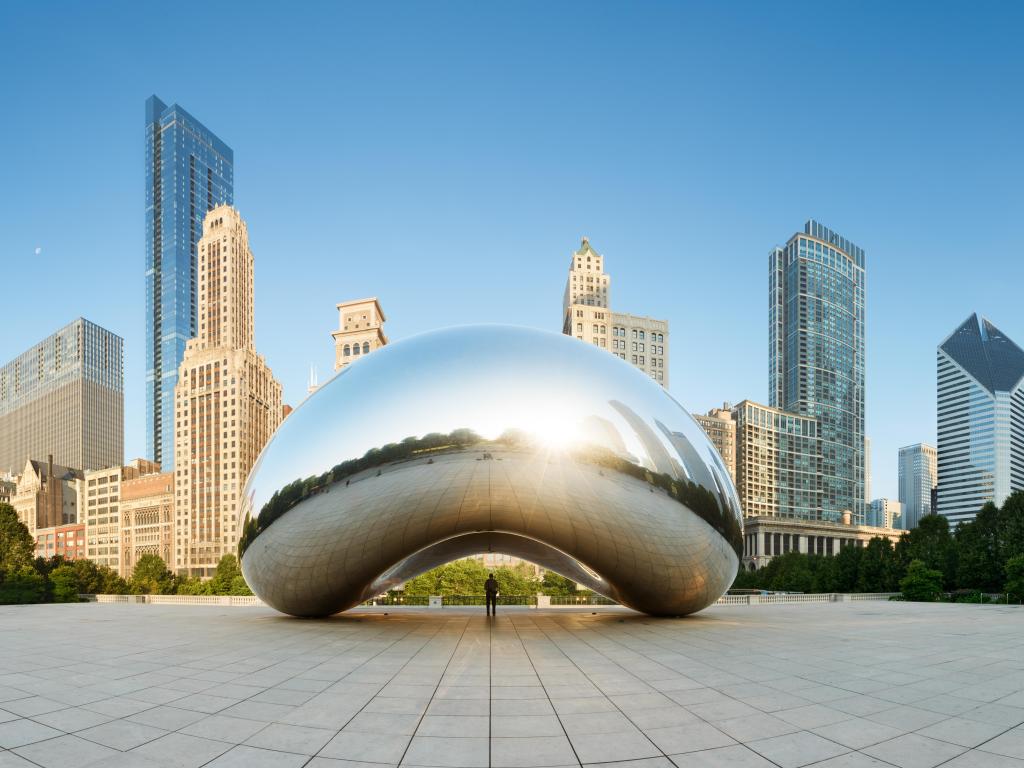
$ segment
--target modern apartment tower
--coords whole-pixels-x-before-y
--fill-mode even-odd
[[[177,571],[204,578],[212,575],[221,556],[236,552],[242,521],[238,519],[239,500],[248,475],[259,454],[282,420],[282,390],[263,357],[256,353],[254,334],[254,258],[249,246],[246,224],[234,208],[221,204],[206,215],[203,235],[198,245],[198,336],[188,341],[175,390],[175,564]]]
[[[819,423],[815,418],[792,413],[746,400],[734,406],[732,414],[736,424],[736,461],[735,481],[744,517],[766,516],[818,520],[822,518],[822,498],[823,490],[821,439],[818,435]]]
[[[124,431],[123,382],[123,339],[86,319],[79,318],[37,344],[0,368],[0,473],[14,474],[20,472],[28,460],[46,460],[51,455],[56,464],[67,467],[91,469],[121,464],[123,460]]]
[[[868,520],[867,525],[880,528],[909,530],[906,524],[905,509],[901,503],[887,498],[879,498],[871,501],[867,511]]]
[[[669,382],[669,329],[667,321],[610,310],[610,276],[604,272],[604,257],[593,249],[588,239],[584,237],[578,250],[572,253],[563,299],[563,333],[595,345],[634,365],[667,389]]]
[[[934,446],[923,443],[900,447],[898,465],[898,487],[899,501],[903,505],[904,527],[908,531],[916,528],[922,517],[934,512],[932,505],[932,492],[937,484],[937,452]]]
[[[783,248],[773,248],[769,258],[770,405],[782,410],[818,419],[822,454],[822,511],[824,520],[840,520],[844,511],[851,511],[854,524],[865,523],[865,253],[860,247],[811,219],[802,232],[795,233]]]
[[[1012,491],[1024,489],[1024,393],[1021,385],[1024,378],[1024,351],[989,321],[972,313],[937,349],[937,512],[947,517],[952,525],[973,519],[981,506],[990,501],[1000,506]]]
[[[198,333],[196,248],[207,212],[221,204],[233,205],[233,152],[226,144],[177,104],[168,107],[154,94],[145,103],[146,348],[146,456],[169,470],[174,464],[174,389],[187,341]]]
[[[737,426],[732,410],[732,405],[726,402],[721,408],[715,408],[704,414],[692,414],[694,419],[702,428],[720,454],[732,479],[736,482]]]

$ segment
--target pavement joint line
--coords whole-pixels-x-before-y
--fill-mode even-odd
[[[579,765],[582,766],[582,762],[574,744],[568,734],[560,715],[554,705],[543,679],[537,670],[529,649],[526,643],[523,639],[514,621],[510,616],[509,621],[524,652],[545,694],[546,699],[557,719],[565,737]],[[536,626],[536,621],[531,618],[527,620],[532,624]]]
[[[451,663],[464,637],[469,624],[469,620],[462,622],[462,630],[459,634],[458,638],[453,645],[452,650],[429,699],[426,707],[417,722],[416,727],[411,734],[400,759],[397,764],[398,766],[402,765],[416,735],[420,728],[432,701],[436,695]],[[451,622],[447,619],[439,628],[438,632],[431,636],[431,641],[439,634],[441,628],[446,628]],[[413,654],[403,667],[403,669],[417,654]]]
[[[602,696],[614,706],[630,723],[639,732],[650,742],[653,748],[659,752],[661,756],[670,759],[667,754],[654,742],[646,732],[637,725],[629,715],[624,712],[619,705],[615,702],[602,690],[598,688],[601,692]],[[559,651],[564,657],[580,671],[580,673],[589,679],[590,675],[583,671],[576,662],[556,641],[551,639],[549,633],[544,628],[539,629],[545,636]],[[615,665],[635,678],[636,676],[626,670],[620,665],[605,654],[597,650],[600,655],[605,657]],[[573,633],[566,630],[566,633],[571,637],[576,637]],[[560,723],[562,716],[558,715]],[[575,754],[575,747],[573,747],[574,751]],[[558,626],[557,622],[554,623]],[[556,715],[558,714],[556,709]]]

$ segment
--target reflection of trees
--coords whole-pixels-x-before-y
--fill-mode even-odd
[[[518,430],[508,430],[495,440],[486,440],[471,430],[462,428],[447,434],[432,433],[419,437],[407,437],[399,443],[391,443],[367,451],[362,457],[343,462],[320,475],[297,479],[276,491],[255,516],[249,516],[244,523],[239,543],[240,557],[258,535],[295,506],[317,494],[327,492],[331,486],[368,470],[399,461],[429,457],[433,454],[465,449],[480,444],[500,445],[513,449],[535,449],[537,444],[530,435]],[[668,495],[686,506],[717,531],[740,553],[742,548],[741,524],[730,511],[722,509],[712,491],[686,479],[678,480],[663,472],[653,472],[629,461],[604,448],[593,446],[570,452],[571,459],[582,463],[606,468],[637,479],[665,491]]]
[[[378,448],[371,448],[362,457],[342,462],[320,475],[297,479],[275,492],[257,515],[248,517],[244,524],[239,543],[240,556],[260,533],[296,505],[313,496],[327,491],[332,484],[347,480],[358,473],[383,465],[450,449],[463,449],[484,440],[472,430],[461,428],[447,434],[431,433],[419,438],[412,436],[406,438],[399,443],[390,443]]]

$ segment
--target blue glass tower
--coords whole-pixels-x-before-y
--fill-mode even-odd
[[[155,95],[145,101],[146,254],[146,360],[147,456],[160,464],[165,471],[173,467],[174,437],[174,389],[187,340],[196,335],[197,319],[196,245],[201,237],[204,214],[221,203],[233,204],[233,151],[179,105],[167,106]]]
[[[772,249],[769,267],[770,283],[769,310],[770,327],[770,405],[787,411],[817,418],[821,448],[821,519],[837,521],[844,511],[850,511],[856,524],[865,524],[865,254],[861,248],[812,219],[781,248]]]

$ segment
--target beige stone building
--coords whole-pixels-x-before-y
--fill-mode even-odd
[[[115,571],[119,569],[121,557],[120,505],[122,494],[122,485],[126,480],[160,471],[160,464],[140,458],[130,462],[126,465],[85,472],[81,488],[78,522],[84,524],[85,557],[101,565],[109,567]]]
[[[386,318],[376,297],[351,301],[336,304],[339,315],[339,329],[331,333],[335,344],[335,357],[334,370],[338,371],[350,363],[389,343],[383,329]],[[311,392],[315,387],[311,384]]]
[[[642,370],[665,387],[669,385],[669,330],[667,321],[624,313],[611,311],[610,290],[610,276],[604,272],[604,257],[593,249],[585,236],[578,251],[573,251],[563,298],[563,333],[607,350]]]
[[[705,414],[696,414],[692,416],[703,429],[721,456],[732,478],[736,482],[736,424],[730,403],[724,403],[722,408],[713,408]]]
[[[175,563],[177,572],[204,577],[211,576],[222,554],[235,553],[242,523],[238,516],[239,499],[248,473],[283,417],[282,390],[263,357],[256,353],[254,333],[254,261],[245,223],[236,209],[223,204],[207,213],[197,255],[199,334],[188,342],[175,389]]]
[[[748,517],[744,518],[744,544],[743,567],[750,571],[763,567],[775,556],[792,552],[831,556],[838,554],[842,549],[850,546],[865,547],[872,538],[879,537],[887,539],[896,544],[903,532],[889,528],[855,525],[850,524],[852,513],[845,513],[840,521],[834,522],[765,516]]]
[[[666,387],[668,386],[668,322],[624,313],[614,312],[612,316],[612,352],[622,359],[626,360]]]
[[[83,475],[82,471],[55,464],[51,455],[45,462],[31,459],[26,462],[22,472],[17,479],[15,492],[10,501],[20,520],[34,537],[38,529],[49,529],[78,523],[78,506]]]
[[[161,557],[172,572],[176,570],[174,536],[175,520],[174,497],[174,472],[141,475],[121,482],[120,521],[120,560],[117,567],[121,576],[125,578],[130,577],[139,558],[146,554],[154,554]]]

